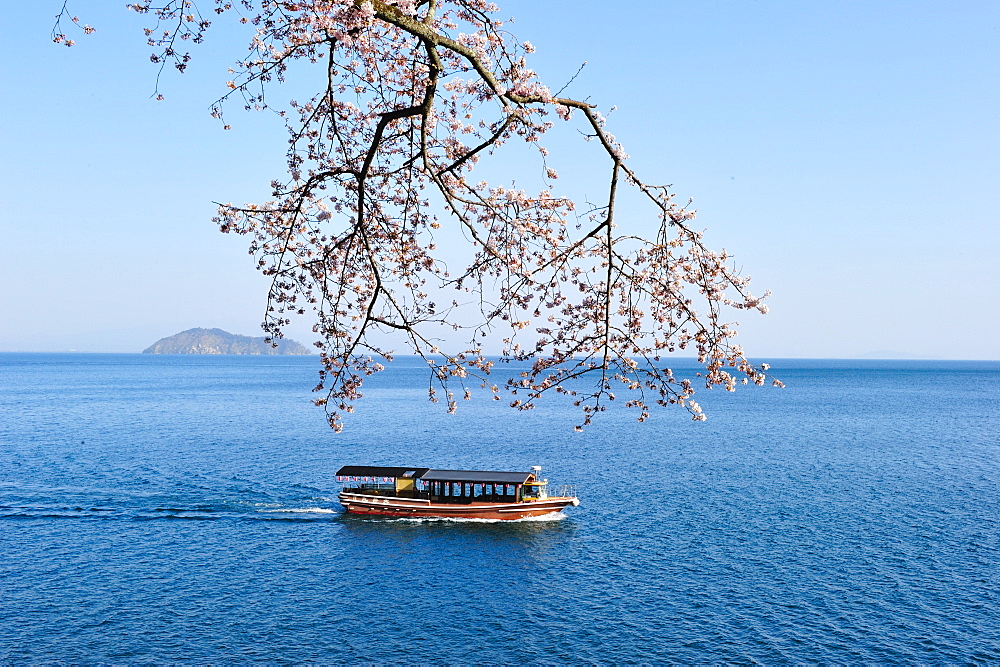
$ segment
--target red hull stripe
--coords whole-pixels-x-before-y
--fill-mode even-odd
[[[493,504],[485,503],[464,505],[434,504],[427,500],[417,499],[390,498],[380,499],[375,497],[341,493],[340,502],[348,512],[360,514],[373,514],[386,516],[417,517],[514,519],[547,514],[557,512],[573,503],[574,498],[553,498],[538,502]]]

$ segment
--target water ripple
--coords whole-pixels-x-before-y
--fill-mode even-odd
[[[416,366],[377,379],[345,434],[333,436],[309,406],[310,360],[166,360],[127,356],[1,357],[5,381],[0,409],[0,445],[0,663],[24,662],[637,663],[990,663],[1000,661],[1000,454],[1000,372],[993,366],[799,364],[782,372],[789,391],[710,393],[703,401],[712,419],[696,426],[664,414],[642,429],[614,409],[583,435],[569,430],[576,416],[547,406],[515,419],[486,402],[451,417],[413,399],[425,390],[425,371]],[[335,469],[343,463],[421,464],[462,468],[544,466],[555,483],[575,482],[583,504],[549,520],[514,521],[398,519],[347,516],[336,503]]]

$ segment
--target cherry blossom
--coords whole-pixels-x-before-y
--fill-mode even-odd
[[[294,317],[311,317],[322,366],[316,390],[335,430],[362,394],[363,382],[398,351],[423,356],[430,372],[429,399],[457,410],[456,388],[467,401],[477,383],[497,400],[506,391],[512,408],[530,411],[544,395],[559,395],[582,409],[581,430],[618,398],[643,422],[653,406],[681,406],[697,421],[706,417],[694,397],[696,386],[734,391],[738,384],[765,384],[768,367],[753,365],[733,339],[738,333],[725,312],[767,311],[763,296],[754,296],[727,252],[710,249],[693,223],[696,213],[665,186],[650,184],[630,167],[628,157],[593,104],[552,93],[526,61],[536,47],[509,34],[494,5],[480,0],[214,0],[204,13],[193,0],[139,0],[128,7],[156,21],[146,31],[154,62],[184,71],[191,57],[180,45],[201,42],[214,21],[229,18],[248,29],[249,49],[225,78],[226,94],[212,105],[212,114],[222,120],[228,104],[279,113],[290,132],[286,176],[273,182],[273,198],[262,203],[221,205],[216,220],[222,232],[247,235],[258,269],[272,280],[263,328],[273,338],[280,338]],[[532,193],[509,183],[494,185],[473,177],[474,168],[509,142],[522,142],[537,154],[540,173],[551,185],[558,177],[554,157],[542,146],[546,134],[557,131],[583,134],[594,145],[591,169],[608,175],[599,203],[582,205],[548,189]],[[300,76],[310,66],[320,84],[310,98],[280,103],[272,100],[285,76]],[[694,354],[704,369],[693,378],[677,377],[670,368],[671,352]],[[637,192],[645,202],[646,212],[621,221],[618,204],[625,189]],[[461,239],[467,244],[464,266],[449,265],[437,245]],[[498,362],[527,362],[528,368],[497,384],[491,379]],[[485,353],[494,340],[503,348],[499,360]],[[67,41],[56,25],[54,40]]]

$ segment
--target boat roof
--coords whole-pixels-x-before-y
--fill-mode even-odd
[[[531,476],[531,472],[478,471],[460,470],[447,470],[431,469],[420,478],[430,481],[457,481],[480,482],[495,482],[515,484],[522,484]]]
[[[348,465],[341,468],[337,471],[336,475],[354,476],[390,477],[403,478],[419,478],[430,469],[424,467],[401,467],[379,466],[354,466]]]
[[[344,466],[335,474],[345,476],[357,476],[388,477],[420,479],[434,481],[490,482],[494,483],[523,484],[534,474],[529,472],[450,470],[409,467],[369,466]]]

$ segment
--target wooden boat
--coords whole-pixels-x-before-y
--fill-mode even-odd
[[[511,520],[544,515],[561,511],[566,507],[580,505],[572,487],[562,487],[557,495],[548,495],[548,480],[540,478],[541,467],[535,465],[530,472],[475,471],[375,466],[344,466],[337,473],[337,480],[345,485],[337,497],[348,513],[404,517],[467,518]]]

